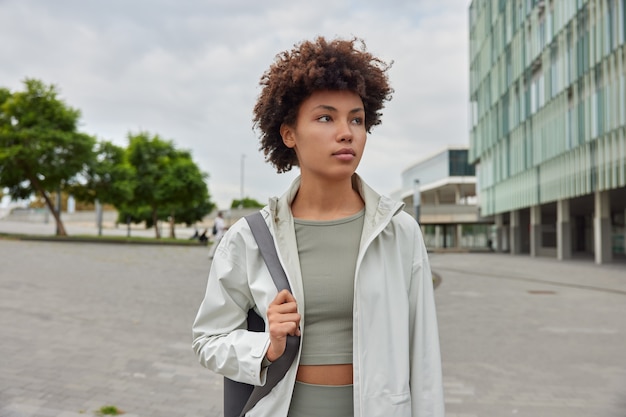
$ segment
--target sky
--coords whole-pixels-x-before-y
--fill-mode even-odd
[[[278,174],[258,150],[258,133],[252,129],[252,110],[260,92],[259,80],[279,52],[292,49],[295,44],[318,37],[363,39],[369,52],[393,64],[388,73],[394,95],[383,110],[382,125],[373,128],[358,173],[380,193],[388,195],[401,190],[401,171],[449,146],[468,146],[468,0],[417,0],[357,1],[318,0],[314,2],[265,0],[0,0],[0,85],[14,91],[22,91],[24,78],[35,78],[57,86],[60,98],[69,106],[81,110],[80,131],[125,147],[130,134],[144,131],[173,142],[177,148],[189,150],[201,170],[209,175],[208,184],[212,199],[222,209],[243,195],[265,203],[269,197],[281,195],[299,171]]]

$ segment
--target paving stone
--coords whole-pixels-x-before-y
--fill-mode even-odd
[[[0,417],[90,417],[103,405],[114,405],[126,412],[125,417],[218,416],[222,414],[222,378],[201,367],[191,350],[191,326],[204,292],[209,267],[205,248],[197,247],[64,243],[0,240]],[[624,417],[626,408],[626,356],[622,353],[626,340],[626,264],[596,265],[586,259],[561,262],[552,259],[494,254],[436,254],[431,255],[432,267],[443,279],[435,291],[441,340],[447,417],[498,417],[505,416],[560,417],[591,416]]]
[[[561,262],[554,259],[496,254],[431,254],[431,266],[443,279],[435,292],[437,305],[442,351],[447,415],[503,416],[507,415],[540,417],[583,416],[626,416],[626,401],[619,402],[626,385],[626,356],[622,352],[626,342],[626,264],[619,262],[608,265],[598,265],[583,259]]]

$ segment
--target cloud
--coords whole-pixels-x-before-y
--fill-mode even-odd
[[[277,175],[258,152],[258,140],[252,129],[252,109],[259,92],[258,81],[277,53],[290,48],[299,41],[320,35],[363,38],[371,52],[394,64],[389,74],[395,91],[393,99],[383,111],[383,124],[374,128],[359,171],[372,186],[386,194],[400,188],[400,174],[406,167],[448,145],[467,144],[468,65],[467,60],[467,1],[454,0],[428,1],[394,1],[383,3],[320,1],[316,2],[248,1],[137,0],[130,2],[119,0],[103,2],[92,0],[0,0],[0,56],[4,57],[0,71],[0,85],[20,90],[23,78],[34,77],[58,86],[65,101],[82,112],[81,130],[124,145],[128,133],[145,130],[174,141],[179,147],[191,150],[196,161],[210,176],[209,189],[221,208],[240,196],[242,160],[244,194],[261,201],[281,193],[297,173]]]

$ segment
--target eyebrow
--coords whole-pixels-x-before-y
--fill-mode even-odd
[[[321,105],[316,106],[313,110],[321,108],[326,110],[329,111],[337,112],[338,110],[334,107],[329,105],[325,105],[321,104]],[[350,114],[357,113],[365,110],[361,107],[357,107],[349,111]]]

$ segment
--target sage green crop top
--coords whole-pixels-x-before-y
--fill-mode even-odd
[[[295,229],[304,290],[305,318],[302,334],[302,352],[300,365],[352,364],[354,276],[365,213],[364,209],[350,217],[329,221],[315,221],[295,219]]]

